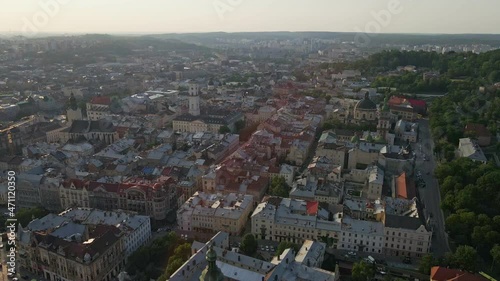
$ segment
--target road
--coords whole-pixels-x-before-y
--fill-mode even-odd
[[[429,121],[425,119],[420,119],[418,123],[420,127],[420,143],[422,148],[422,152],[427,156],[428,161],[423,161],[418,143],[416,151],[417,153],[416,169],[421,171],[422,177],[426,183],[426,187],[419,189],[421,203],[424,203],[426,215],[431,213],[433,217],[431,221],[435,234],[432,240],[432,252],[437,256],[442,256],[447,252],[451,252],[449,245],[448,238],[445,229],[444,215],[442,210],[440,207],[441,198],[438,181],[433,175],[436,167],[436,162],[433,156],[434,143],[430,134]]]

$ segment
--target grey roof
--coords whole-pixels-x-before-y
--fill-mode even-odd
[[[377,108],[377,105],[371,100],[369,98],[368,92],[365,96],[365,98],[358,102],[356,106],[357,109],[374,110],[378,109]]]
[[[421,226],[424,224],[420,218],[411,217],[386,214],[385,223],[385,227],[396,228],[407,229],[416,230]]]

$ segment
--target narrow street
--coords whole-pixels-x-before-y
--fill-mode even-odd
[[[418,121],[420,128],[420,143],[422,148],[422,152],[426,155],[428,161],[423,161],[423,159],[420,155],[421,153],[419,148],[417,151],[418,156],[416,163],[416,169],[421,171],[422,177],[426,184],[426,187],[420,189],[420,201],[424,204],[426,215],[432,214],[431,224],[434,232],[432,243],[432,253],[436,256],[442,256],[447,252],[451,251],[449,246],[448,237],[445,228],[444,214],[440,206],[441,198],[439,186],[437,179],[434,176],[434,171],[437,166],[435,159],[433,155],[434,143],[430,134],[429,121],[426,119],[421,119]]]

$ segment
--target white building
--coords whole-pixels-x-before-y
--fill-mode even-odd
[[[252,214],[252,234],[261,239],[276,241],[289,241],[295,243],[301,243],[308,239],[319,240],[325,238],[337,239],[341,228],[340,220],[336,214],[331,222],[329,219],[329,212],[319,207],[319,202],[309,202],[301,200],[286,198],[271,197],[265,202],[259,204]]]
[[[474,161],[485,163],[488,161],[482,150],[479,146],[476,141],[469,138],[462,138],[459,140],[459,144],[458,151],[459,157],[466,157]]]
[[[253,196],[237,194],[232,193],[224,196],[221,194],[209,194],[202,192],[197,192],[181,206],[177,212],[177,222],[181,230],[196,231],[210,231],[215,232],[221,229],[234,235],[239,235],[245,226],[247,219],[253,208]]]
[[[384,227],[383,223],[375,221],[357,220],[344,215],[342,222],[341,238],[338,244],[338,249],[364,252],[382,254],[384,245]]]
[[[428,230],[421,218],[415,217],[393,215],[387,214],[385,217],[385,225],[384,229],[385,233],[384,250],[384,254],[392,256],[402,256],[421,257],[430,252],[432,236],[432,231]]]

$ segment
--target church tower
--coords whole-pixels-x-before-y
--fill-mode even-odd
[[[386,98],[382,107],[380,111],[379,116],[377,127],[377,131],[380,136],[384,139],[388,138],[387,137],[387,134],[391,128],[390,113],[388,105],[388,101],[387,98]]]
[[[200,114],[200,103],[199,90],[199,86],[196,84],[191,84],[189,87],[189,114],[195,116],[199,116]]]
[[[83,114],[81,109],[79,108],[78,107],[76,99],[73,93],[71,93],[67,110],[66,115],[68,124],[71,126],[72,122],[75,120],[83,120]]]
[[[206,254],[206,258],[208,265],[203,271],[199,279],[201,281],[222,281],[224,280],[224,276],[221,271],[217,266],[216,263],[217,259],[217,255],[212,245],[209,245],[208,250]]]

